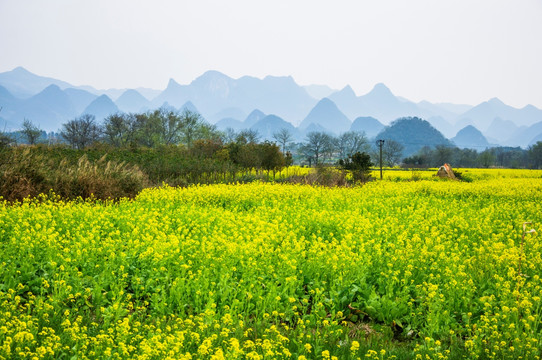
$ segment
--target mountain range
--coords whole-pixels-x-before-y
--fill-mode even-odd
[[[264,139],[269,139],[275,131],[285,128],[290,129],[296,140],[301,141],[308,131],[325,131],[336,134],[351,130],[356,131],[365,131],[368,137],[373,137],[385,130],[385,126],[401,117],[416,117],[424,119],[434,128],[459,146],[477,148],[498,145],[527,147],[542,136],[542,110],[530,105],[518,109],[510,106],[495,98],[474,106],[462,104],[420,102],[416,103],[395,95],[383,84],[376,84],[369,93],[358,96],[350,86],[335,90],[325,85],[298,85],[292,77],[268,76],[262,79],[246,76],[236,79],[216,71],[208,71],[184,86],[171,79],[163,91],[145,88],[97,90],[89,86],[74,86],[64,81],[34,74],[21,67],[0,74],[0,124],[6,131],[19,129],[24,119],[28,119],[47,131],[58,131],[63,123],[82,114],[94,114],[99,122],[113,112],[142,112],[162,106],[198,111],[206,120],[224,130],[229,127],[236,130],[256,128]]]

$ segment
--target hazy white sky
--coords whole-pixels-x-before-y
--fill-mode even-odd
[[[61,79],[76,85],[91,85],[98,88],[150,87],[164,89],[170,77],[181,83],[188,83],[207,70],[218,70],[234,78],[249,75],[258,77],[291,75],[300,84],[325,84],[338,89],[349,83],[359,96],[367,92],[377,83],[383,82],[396,94],[415,101],[450,102],[476,104],[495,96],[512,106],[521,107],[530,103],[542,109],[542,0],[396,0],[392,1],[248,0],[147,1],[133,0],[0,0],[0,73],[20,65],[37,74]]]

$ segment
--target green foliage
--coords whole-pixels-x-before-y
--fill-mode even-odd
[[[374,165],[371,161],[370,155],[364,152],[357,152],[352,155],[347,157],[346,159],[339,159],[339,166],[345,170],[351,171],[353,178],[354,182],[359,182],[357,181],[365,182],[370,179],[370,168]]]
[[[498,147],[487,149],[481,152],[471,149],[462,149],[454,147],[439,145],[434,148],[426,147],[422,148],[415,154],[403,159],[403,163],[405,167],[438,167],[446,163],[452,164],[455,167],[488,167],[495,166],[500,167],[517,168],[536,167],[534,159],[531,152],[519,148],[505,147]]]
[[[432,147],[439,145],[450,146],[453,144],[447,139],[427,121],[416,117],[404,117],[396,120],[376,136],[380,139],[393,140],[404,146],[403,152],[404,156],[410,156],[416,153],[425,145]]]
[[[79,196],[86,197],[91,193],[98,198],[133,196],[145,186],[160,186],[163,182],[173,186],[203,183],[236,182],[239,176],[246,176],[255,171],[260,179],[263,171],[267,171],[267,179],[287,165],[288,158],[281,153],[277,145],[267,142],[260,144],[253,143],[243,144],[234,143],[224,146],[219,139],[195,140],[191,147],[180,145],[159,145],[153,148],[141,147],[117,147],[106,144],[100,144],[80,150],[62,146],[51,146],[39,145],[30,148],[16,147],[6,147],[0,154],[0,174],[4,182],[0,185],[0,196],[13,200],[48,192],[53,188],[57,194],[71,198]],[[135,180],[128,180],[130,172]],[[91,181],[94,176],[96,181]]]
[[[528,152],[531,163],[532,168],[539,169],[542,167],[542,141],[541,143],[540,141],[535,144],[529,147]]]

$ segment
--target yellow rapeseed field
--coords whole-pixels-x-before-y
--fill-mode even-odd
[[[437,181],[375,181],[360,187],[332,188],[262,183],[146,189],[134,200],[65,202],[51,195],[17,204],[0,203],[0,359],[454,359],[539,359],[542,347],[542,245],[539,233],[528,233],[522,245],[523,222],[531,221],[526,230],[542,228],[542,171],[470,171],[471,182]]]

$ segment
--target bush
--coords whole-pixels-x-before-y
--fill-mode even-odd
[[[135,197],[148,183],[147,177],[141,172],[137,166],[113,161],[106,161],[105,156],[96,161],[90,161],[85,154],[76,162],[71,162],[66,158],[59,161],[52,156],[26,148],[2,152],[0,156],[2,160],[0,164],[0,197],[10,201],[19,201],[28,197],[34,197],[42,193],[47,193],[52,190],[57,194],[68,199],[93,197],[99,199],[117,199],[123,197]]]
[[[279,182],[284,182],[296,184],[315,185],[319,185],[331,187],[336,186],[346,186],[347,184],[346,175],[344,171],[340,171],[333,167],[321,165],[318,165],[315,169],[315,171],[305,175],[294,175],[284,179]]]

